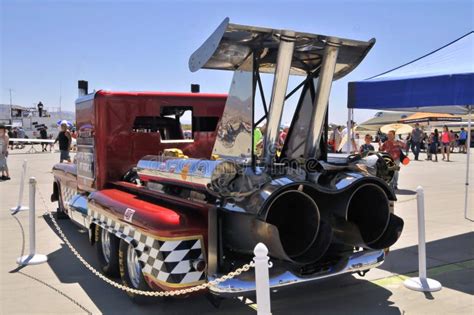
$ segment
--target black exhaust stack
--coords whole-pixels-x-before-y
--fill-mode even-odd
[[[84,96],[88,94],[88,81],[83,80],[79,80],[78,83],[78,96],[80,97]]]
[[[191,93],[200,93],[200,85],[198,84],[191,84]]]

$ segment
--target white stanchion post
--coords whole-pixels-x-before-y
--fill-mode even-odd
[[[442,285],[438,281],[431,279],[427,278],[426,269],[426,254],[425,233],[424,210],[424,191],[422,187],[418,186],[416,190],[417,194],[417,205],[418,227],[418,249],[419,271],[419,276],[408,279],[404,281],[404,286],[412,290],[426,292],[431,292],[438,291],[442,289]]]
[[[268,250],[266,246],[262,243],[258,243],[254,249],[255,275],[256,287],[257,309],[257,315],[271,315],[270,289],[269,280],[269,263]]]
[[[27,161],[28,160],[24,159],[22,167],[22,170],[20,180],[20,187],[18,201],[17,206],[10,209],[12,212],[16,212],[21,211],[28,210],[29,208],[25,206],[22,206],[23,198],[24,186],[24,182],[26,174],[27,165]]]
[[[20,265],[32,265],[39,264],[43,263],[47,261],[47,256],[40,254],[36,254],[35,230],[35,200],[36,184],[36,180],[33,176],[29,180],[29,210],[30,208],[29,217],[29,255],[22,256],[17,259],[17,263]]]

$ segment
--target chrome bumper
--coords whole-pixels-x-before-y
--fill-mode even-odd
[[[305,276],[297,275],[292,272],[282,268],[274,267],[270,269],[270,288],[275,289],[287,286],[291,286],[308,283],[321,279],[330,277],[346,273],[352,273],[366,270],[380,266],[384,262],[385,254],[383,250],[371,251],[365,251],[357,252],[342,260],[338,263],[327,270],[313,275]],[[255,291],[255,284],[253,270],[234,278],[226,281],[214,286],[210,286],[210,292],[216,295],[228,297],[238,296]],[[209,277],[208,280],[211,281],[215,279],[214,277]],[[222,275],[217,275],[216,278],[220,276]]]

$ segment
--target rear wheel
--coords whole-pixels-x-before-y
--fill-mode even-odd
[[[95,240],[97,253],[102,272],[108,276],[118,276],[119,272],[119,260],[118,256],[119,248],[119,239],[114,235],[109,232],[98,225],[96,225],[95,236]]]
[[[146,291],[153,291],[148,285],[143,275],[142,270],[142,266],[139,260],[138,255],[133,245],[128,243],[123,240],[120,240],[119,253],[119,258],[120,274],[123,284],[131,288]],[[132,301],[138,304],[147,304],[156,301],[156,298],[133,294],[134,293],[127,292]]]

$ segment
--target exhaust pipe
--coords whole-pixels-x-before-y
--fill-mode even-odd
[[[88,94],[88,81],[83,80],[79,80],[78,83],[78,97],[80,97],[84,96]]]
[[[391,213],[389,195],[384,189],[384,183],[370,178],[362,178],[341,189],[329,189],[323,186],[280,179],[265,186],[260,190],[240,201],[234,200],[222,207],[227,210],[221,212],[223,244],[228,250],[250,254],[257,243],[262,242],[268,246],[270,256],[299,265],[315,263],[328,253],[337,255],[342,251],[358,247],[373,249],[384,249],[394,244],[398,239],[403,228],[403,220]],[[245,211],[235,211],[240,208]]]
[[[319,204],[322,218],[330,223],[333,228],[334,238],[335,242],[352,246],[376,249],[382,249],[393,245],[398,239],[403,228],[403,220],[392,213],[390,209],[390,202],[386,192],[379,184],[371,183],[367,182],[353,185],[341,192],[322,192],[311,186],[306,186],[304,191],[308,193]]]
[[[238,213],[228,212],[224,214],[223,223],[227,228],[223,231],[226,245],[231,249],[246,253],[251,253],[255,245],[259,242],[264,242],[269,249],[270,256],[297,264],[307,264],[318,260],[325,254],[331,242],[332,236],[332,229],[328,223],[321,220],[319,209],[315,201],[307,194],[296,189],[290,189],[275,194],[262,211],[263,215],[262,219],[252,216],[248,216]]]
[[[278,230],[282,246],[287,256],[292,259],[304,255],[312,245],[316,239],[318,235],[320,224],[320,215],[319,210],[315,202],[306,194],[297,190],[289,190],[278,195],[270,204],[268,208],[265,221],[270,224],[274,225]]]

